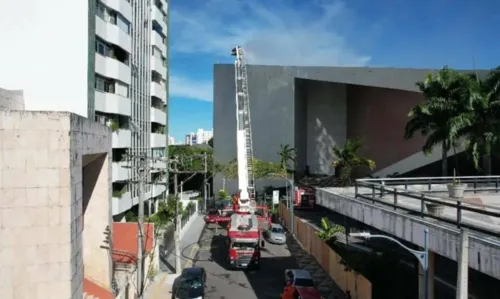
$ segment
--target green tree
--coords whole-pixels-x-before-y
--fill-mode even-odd
[[[295,162],[296,156],[296,149],[291,147],[287,143],[286,145],[282,144],[280,144],[280,152],[279,150],[278,154],[280,157],[280,167],[284,175],[285,174],[286,175],[289,169],[290,164]]]
[[[213,138],[214,137],[210,138],[208,142],[207,142],[210,147],[213,148]]]
[[[159,226],[163,227],[169,223],[173,223],[175,219],[176,207],[176,203],[177,201],[179,215],[182,215],[183,211],[183,206],[182,202],[176,200],[174,195],[169,195],[166,202],[160,201],[158,204],[158,209],[156,213],[147,219],[147,222],[151,222]]]
[[[468,76],[468,80],[464,85],[468,90],[462,94],[472,102],[472,107],[468,111],[466,121],[462,123],[462,127],[459,131],[459,134],[467,137],[467,150],[472,156],[476,169],[481,169],[485,175],[491,175],[491,157],[493,148],[499,144],[500,124],[500,66],[489,72],[488,76],[482,81],[475,73]]]
[[[337,240],[336,237],[337,233],[340,233],[345,232],[345,228],[342,226],[333,223],[329,221],[327,217],[323,217],[321,220],[321,225],[322,231],[318,231],[317,234],[320,239],[331,245],[333,243]]]
[[[253,167],[255,179],[260,179],[272,177],[277,177],[281,172],[281,166],[277,163],[259,160],[254,158],[253,161]],[[216,170],[221,173],[227,179],[237,179],[238,175],[238,170],[237,159],[235,159],[226,164],[217,164]]]
[[[469,96],[471,88],[471,81],[467,75],[455,71],[447,67],[445,67],[438,72],[428,74],[424,81],[416,83],[419,89],[423,94],[425,98],[424,102],[415,106],[408,114],[409,119],[405,127],[404,138],[408,140],[414,137],[415,133],[419,132],[426,140],[422,148],[423,152],[429,156],[437,145],[442,147],[442,175],[446,177],[448,168],[447,162],[448,154],[451,148],[456,149],[456,145],[464,130],[470,123],[470,118],[468,114],[472,108],[473,98]]]
[[[341,183],[345,186],[349,186],[352,185],[354,178],[354,171],[358,168],[367,167],[371,170],[375,169],[376,165],[374,161],[368,158],[359,156],[357,153],[362,147],[361,139],[358,138],[354,139],[348,139],[344,145],[344,147],[334,146],[332,149],[335,159],[332,163],[336,170],[336,172],[339,171]]]

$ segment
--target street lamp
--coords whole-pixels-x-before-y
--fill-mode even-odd
[[[415,256],[424,270],[424,299],[428,299],[428,261],[429,257],[428,240],[428,235],[429,231],[426,227],[424,230],[424,251],[418,251],[410,248],[406,246],[396,239],[389,236],[385,235],[372,234],[368,232],[354,233],[350,233],[349,236],[353,237],[357,237],[361,238],[370,239],[376,238],[389,240],[397,244]]]

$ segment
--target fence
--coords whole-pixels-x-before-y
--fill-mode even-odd
[[[307,223],[302,221],[299,217],[294,216],[295,237],[306,251],[310,253],[335,282],[345,293],[349,291],[352,299],[372,299],[372,285],[364,276],[358,273],[353,270],[349,270],[343,265],[341,257],[322,240],[317,235],[317,230]],[[279,211],[286,227],[290,228],[290,211],[285,205],[280,204]]]

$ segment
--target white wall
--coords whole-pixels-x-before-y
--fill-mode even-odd
[[[334,145],[338,145],[343,146],[346,139],[347,106],[346,101],[346,90],[345,85],[325,82],[313,81],[307,83],[306,109],[307,113],[307,164],[310,168],[310,172],[314,174],[334,174],[334,169],[331,164],[334,157],[331,150]]]
[[[0,4],[0,35],[2,46],[0,50],[0,84],[4,89],[23,90],[27,110],[48,110],[73,112],[87,117],[87,93],[88,33],[88,1],[78,1],[56,0],[46,1],[34,0],[18,1],[2,0]]]

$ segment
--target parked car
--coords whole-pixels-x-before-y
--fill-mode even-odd
[[[200,267],[192,267],[184,269],[181,274],[174,282],[172,289],[172,299],[203,299],[205,295],[206,279],[206,272],[204,268]]]
[[[219,215],[218,211],[215,209],[210,209],[205,217],[204,216],[205,223],[215,223]]]
[[[295,287],[294,297],[302,299],[319,299],[323,298],[317,289],[315,285],[311,275],[307,270],[299,269],[286,269],[285,272],[285,280],[284,284],[287,285],[287,282],[291,283],[291,285]]]
[[[269,228],[265,231],[264,230],[264,235],[267,240],[269,243],[278,244],[282,245],[286,243],[286,235],[284,230],[283,227],[279,224],[272,223]]]

